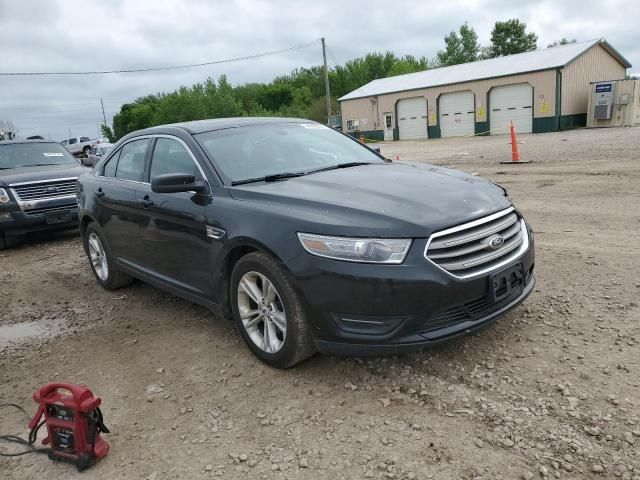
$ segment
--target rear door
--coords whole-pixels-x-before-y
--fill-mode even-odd
[[[191,192],[167,193],[156,193],[151,190],[150,183],[138,184],[137,199],[144,207],[143,212],[146,220],[140,224],[141,245],[144,251],[144,266],[152,274],[175,287],[196,295],[208,297],[212,289],[213,267],[209,260],[211,253],[211,241],[207,236],[206,199]],[[199,180],[206,180],[194,156],[186,144],[176,137],[165,136],[156,138],[150,160],[148,175],[149,181],[158,175],[175,173],[192,174]]]
[[[142,214],[142,205],[137,201],[136,190],[144,178],[146,153],[151,140],[145,138],[127,142],[111,157],[98,173],[102,178],[101,186],[94,192],[96,207],[96,216],[112,256],[123,263],[132,266],[139,266],[143,259],[139,236],[139,227],[147,218]]]

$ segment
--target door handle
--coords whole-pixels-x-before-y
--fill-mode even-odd
[[[154,203],[153,201],[147,198],[142,198],[144,199],[139,199],[138,202],[144,206],[146,208],[147,208],[153,205]]]
[[[102,188],[99,188],[95,193],[94,191],[94,196],[98,198],[105,196],[105,194],[102,190]]]

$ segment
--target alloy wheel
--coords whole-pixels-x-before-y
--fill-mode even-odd
[[[239,282],[237,295],[238,309],[243,326],[249,337],[256,346],[267,353],[276,353],[282,349],[286,340],[287,320],[283,302],[274,284],[263,274],[253,271],[244,274]]]
[[[107,257],[102,243],[99,236],[93,232],[89,236],[88,243],[89,255],[95,272],[99,279],[103,281],[107,280],[109,273]]]

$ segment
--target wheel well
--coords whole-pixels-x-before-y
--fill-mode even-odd
[[[84,216],[81,221],[80,226],[80,230],[83,235],[86,230],[87,226],[93,221],[89,216]]]
[[[261,251],[254,247],[246,245],[242,245],[234,248],[230,251],[225,260],[220,279],[222,286],[223,297],[221,302],[223,314],[227,319],[232,319],[230,300],[230,280],[231,274],[235,265],[239,259],[252,252]]]

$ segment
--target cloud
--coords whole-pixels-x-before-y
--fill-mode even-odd
[[[586,40],[603,36],[635,65],[635,71],[640,70],[640,37],[635,24],[640,15],[638,2],[609,1],[606,6],[600,1],[586,0],[514,2],[503,0],[444,2],[388,1],[369,2],[366,7],[359,3],[330,0],[319,2],[238,0],[221,2],[205,0],[110,1],[52,0],[29,1],[0,0],[0,71],[55,71],[100,70],[186,64],[248,55],[308,42],[325,35],[331,51],[329,66],[372,51],[385,51],[431,57],[442,47],[443,36],[466,21],[478,32],[481,43],[487,44],[494,21],[518,17],[538,34],[540,47],[563,37]],[[13,120],[21,129],[21,135],[41,134],[59,140],[71,134],[95,136],[102,117],[99,98],[103,98],[108,122],[121,105],[143,95],[170,90],[224,74],[235,84],[256,81],[266,81],[299,67],[321,64],[320,45],[283,54],[249,61],[169,72],[73,77],[0,77],[0,118]]]

